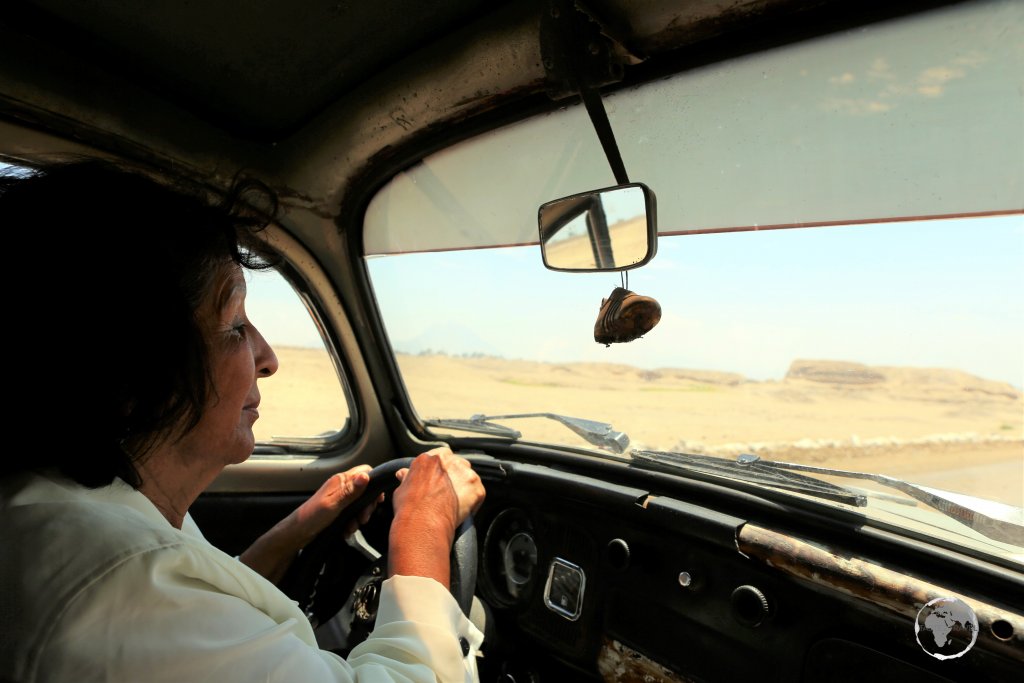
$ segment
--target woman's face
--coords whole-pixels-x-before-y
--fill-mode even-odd
[[[200,306],[197,315],[207,339],[213,385],[208,404],[198,425],[181,439],[177,446],[185,450],[185,458],[199,457],[208,463],[223,466],[242,462],[250,456],[256,446],[252,426],[259,416],[260,395],[256,379],[273,375],[278,370],[278,361],[272,349],[256,328],[248,320],[245,309],[246,285],[242,269],[232,263],[223,267],[214,280],[214,285]]]

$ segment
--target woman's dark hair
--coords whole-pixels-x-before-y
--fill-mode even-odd
[[[52,467],[89,488],[107,485],[117,476],[136,487],[142,483],[134,463],[163,438],[179,436],[197,425],[211,389],[208,349],[196,310],[224,266],[232,262],[246,268],[268,268],[273,258],[256,235],[276,213],[276,198],[270,189],[255,180],[237,179],[225,195],[108,161],[90,159],[65,161],[0,174],[0,221],[7,245],[8,359],[8,396],[17,406],[8,427],[18,434],[1,457],[0,473]]]

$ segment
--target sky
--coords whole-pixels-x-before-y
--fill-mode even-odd
[[[657,298],[663,309],[662,321],[647,336],[634,342],[607,347],[593,342],[592,331],[601,301],[620,282],[618,273],[560,273],[544,270],[538,246],[370,258],[369,270],[394,348],[411,354],[431,350],[455,354],[475,353],[554,362],[599,361],[646,367],[673,367],[737,372],[752,379],[781,379],[794,359],[848,360],[873,365],[953,368],[1020,387],[1024,381],[1024,216],[994,218],[941,220],[875,225],[662,237],[654,261],[630,273],[630,290]]]

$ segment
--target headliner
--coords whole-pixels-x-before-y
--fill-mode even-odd
[[[144,3],[98,0],[69,3],[65,0],[29,0],[15,5],[6,2],[0,22],[13,35],[30,38],[37,47],[62,56],[76,68],[95,67],[146,89],[237,137],[262,140],[279,139],[298,129],[368,79],[454,34],[473,31],[476,23],[510,10],[539,16],[542,0],[444,0],[436,3],[417,0],[302,0],[219,0],[212,2],[149,0]],[[634,55],[654,56],[771,18],[825,6],[850,8],[878,3],[827,0],[593,0],[585,4],[610,25]]]

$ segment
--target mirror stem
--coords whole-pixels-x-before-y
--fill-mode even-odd
[[[588,87],[580,87],[580,94],[603,148],[616,180],[617,184],[622,185],[629,184],[629,180],[599,91]]]

